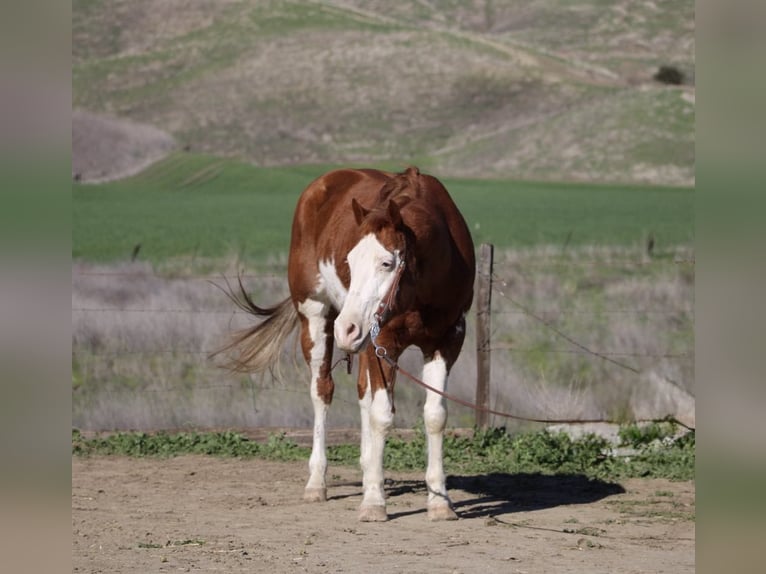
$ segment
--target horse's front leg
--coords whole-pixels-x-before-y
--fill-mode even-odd
[[[457,516],[447,493],[445,476],[443,468],[443,437],[447,416],[443,396],[428,390],[424,407],[424,421],[427,438],[428,456],[427,470],[425,475],[428,494],[427,504],[428,512],[428,518],[433,521],[440,520],[456,520]],[[431,357],[427,357],[423,370],[423,379],[426,384],[440,391],[445,391],[449,368],[445,360],[440,353],[436,352]]]
[[[364,351],[360,356],[358,387],[361,421],[361,449],[360,464],[363,474],[363,498],[359,512],[359,520],[365,522],[386,521],[387,517],[384,487],[383,458],[386,438],[393,421],[392,405],[385,383],[384,376],[392,376],[391,369],[370,358]]]
[[[326,416],[333,397],[334,387],[330,365],[333,351],[332,318],[328,316],[328,307],[317,301],[306,299],[298,308],[301,321],[301,344],[304,357],[310,368],[311,374],[311,397],[314,410],[314,421],[312,451],[309,462],[310,475],[304,491],[304,500],[312,502],[325,501],[327,496],[326,481],[327,460],[326,455]]]

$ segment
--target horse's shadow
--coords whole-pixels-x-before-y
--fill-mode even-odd
[[[521,473],[517,474],[499,473],[491,473],[486,475],[466,476],[448,476],[447,487],[450,491],[460,490],[476,496],[453,502],[454,509],[461,518],[477,518],[503,515],[517,512],[538,510],[566,505],[591,503],[613,495],[624,493],[625,489],[621,485],[577,474],[551,475]],[[426,494],[426,488],[423,481],[394,481],[388,480],[386,488],[387,496],[392,499],[405,494]],[[406,511],[389,513],[390,520],[427,511],[425,507]]]

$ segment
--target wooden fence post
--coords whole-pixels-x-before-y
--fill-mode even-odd
[[[491,288],[493,265],[493,254],[494,248],[492,244],[480,244],[477,266],[476,324],[477,370],[476,404],[484,409],[489,408],[490,384],[490,369],[491,357],[490,353],[491,299]],[[478,428],[488,428],[488,415],[486,411],[477,410],[475,416],[475,423]]]

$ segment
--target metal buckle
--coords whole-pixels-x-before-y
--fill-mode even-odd
[[[370,339],[375,351],[375,355],[379,358],[383,358],[387,356],[387,351],[384,347],[377,344],[376,340],[379,334],[381,329],[380,322],[380,316],[376,313],[374,316],[374,320],[371,326],[370,331]]]

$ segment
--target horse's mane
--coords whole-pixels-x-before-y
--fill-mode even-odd
[[[416,166],[411,166],[402,172],[396,174],[387,181],[382,187],[379,193],[378,203],[383,204],[390,199],[396,199],[402,197],[409,197],[407,201],[419,197],[420,193],[420,171]]]

